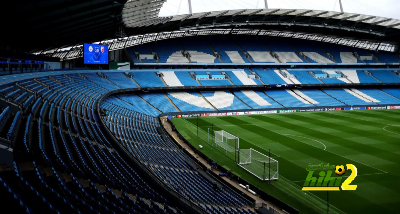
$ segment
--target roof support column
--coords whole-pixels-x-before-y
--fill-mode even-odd
[[[188,0],[189,11],[191,15],[192,13],[192,9],[191,0]]]
[[[343,8],[341,0],[339,0],[340,8],[340,9],[343,14]]]
[[[265,4],[265,9],[268,9],[268,5],[267,0],[264,0]]]

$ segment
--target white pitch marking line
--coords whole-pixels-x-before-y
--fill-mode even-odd
[[[383,124],[384,126],[385,123],[378,122],[374,120],[369,120],[361,118],[357,118],[360,120],[371,122],[380,123],[378,124]],[[343,117],[352,118],[351,116],[347,115],[342,115]],[[330,114],[329,112],[325,112],[325,113]],[[350,114],[350,111],[346,111],[349,112]]]
[[[316,198],[322,201],[324,201],[324,200],[315,195],[310,192],[307,194],[312,195]],[[265,128],[255,124],[242,124],[245,125],[254,125],[263,129],[265,129]],[[253,145],[257,147],[262,149],[262,148],[255,144],[250,141],[246,141]],[[292,184],[297,186],[300,187],[300,186],[292,181],[288,180],[290,179],[285,179],[288,181],[292,183]],[[344,213],[343,211],[334,206],[331,207],[333,207],[340,211],[340,212]],[[271,131],[277,134],[282,135],[282,134],[276,132],[271,130],[268,131]],[[271,154],[276,155],[274,156],[281,157],[277,155],[271,152]],[[245,137],[240,137],[243,139],[245,139]],[[341,156],[341,157],[346,158],[342,156]],[[275,142],[278,143],[280,142]],[[373,168],[375,167],[370,167]],[[318,148],[317,146],[316,148]],[[337,155],[339,156],[341,155]]]
[[[375,169],[384,173],[388,173],[387,172],[371,166],[352,159],[341,155],[339,155],[333,152],[327,150],[323,150],[325,151],[341,157],[358,163],[369,167]],[[270,130],[268,131],[271,131],[277,134],[285,136],[285,134],[283,134]],[[261,127],[261,126],[254,124],[250,124],[253,125],[254,125],[263,129],[267,129],[265,127]],[[255,146],[260,148],[259,146],[249,141],[248,142]],[[319,149],[322,149],[320,148],[312,145],[310,145]],[[275,155],[277,154],[273,154],[271,151],[271,154]],[[244,139],[243,136],[242,138]],[[188,120],[187,122],[189,122]],[[279,143],[278,141],[277,143]]]
[[[382,172],[387,173],[387,172],[376,168],[360,162],[347,157],[342,156],[327,150],[323,150],[325,151],[341,157],[347,159],[358,163],[372,168]],[[280,135],[284,135],[285,134],[281,134],[277,132],[270,130],[268,130]],[[252,124],[259,127],[263,129],[267,129],[265,128],[255,124]],[[254,143],[253,145],[255,145]],[[318,148],[317,146],[316,148]]]
[[[383,171],[371,166],[365,164],[340,155],[334,153],[329,151],[325,150],[326,151],[341,157],[344,158],[348,159],[355,162],[362,164],[375,169],[384,173],[388,173],[384,171]],[[244,125],[254,125],[263,129],[267,129],[265,128],[255,124],[241,124]],[[259,148],[262,148],[255,144],[250,141],[247,141],[251,144]],[[308,194],[312,195],[318,199],[323,201],[322,199],[315,195],[311,193]],[[300,186],[294,183],[296,181],[290,181],[289,179],[285,179],[297,186]],[[268,130],[277,134],[282,135],[284,135],[277,132],[270,130]],[[271,152],[271,154],[276,155],[274,156],[281,157],[277,155]],[[339,209],[335,207],[335,208],[343,213],[345,213]],[[240,138],[244,139],[246,138],[242,137]],[[190,123],[190,122],[185,119],[186,121]],[[278,143],[280,142],[275,142]],[[235,124],[234,126],[236,126]],[[317,146],[316,148],[318,148]],[[333,205],[332,207],[334,207]]]
[[[400,125],[387,125],[383,127],[383,130],[390,133],[394,134],[399,135],[400,133],[398,133],[386,130],[385,128],[389,126],[400,126]]]
[[[323,145],[324,146],[324,150],[326,150],[326,145],[319,141],[311,138],[301,136],[297,135],[287,134],[281,134],[284,135],[288,135],[298,137],[307,139],[315,141]],[[304,143],[309,145],[314,147],[316,146],[306,143]]]

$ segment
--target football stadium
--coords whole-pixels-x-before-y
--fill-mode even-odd
[[[7,1],[2,3],[2,32],[0,36],[0,197],[1,213],[82,213],[255,214],[276,214],[320,213],[353,214],[400,213],[400,23],[399,6],[396,0],[251,0],[245,1],[175,0],[32,0],[28,1]]]

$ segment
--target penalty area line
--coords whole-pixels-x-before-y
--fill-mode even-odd
[[[355,162],[369,167],[377,170],[381,172],[387,173],[387,172],[374,167],[358,161],[352,159],[348,157],[343,156],[335,153],[328,150],[323,150],[325,151],[338,156]],[[269,130],[270,131],[280,135],[285,136],[285,134],[282,134],[275,131]],[[264,127],[262,127],[258,125],[254,124],[252,125],[259,127],[263,129],[267,129]],[[309,145],[314,147],[317,148],[319,148],[313,145]],[[250,142],[251,144],[256,145],[254,144]],[[319,149],[321,149],[320,147]]]

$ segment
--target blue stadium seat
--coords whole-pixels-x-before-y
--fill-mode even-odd
[[[386,83],[400,83],[400,77],[396,75],[390,70],[369,70],[369,72],[371,72],[373,76],[380,80],[381,82]]]

